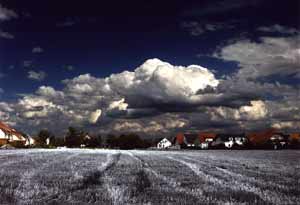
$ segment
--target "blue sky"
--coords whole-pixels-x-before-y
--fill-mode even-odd
[[[133,1],[125,3],[121,1],[97,1],[69,3],[57,1],[32,1],[0,0],[0,101],[2,105],[2,120],[21,128],[30,126],[40,130],[53,115],[57,117],[78,110],[82,120],[70,120],[68,115],[65,120],[92,130],[99,129],[107,129],[114,130],[116,124],[135,126],[140,125],[142,131],[154,123],[165,132],[187,128],[197,123],[196,129],[215,129],[215,120],[233,124],[232,129],[237,130],[246,129],[240,123],[247,121],[249,129],[258,129],[254,120],[240,110],[242,106],[251,106],[252,101],[262,101],[268,112],[268,122],[262,127],[289,125],[288,128],[298,126],[298,116],[283,120],[274,116],[289,115],[280,113],[275,115],[271,110],[282,102],[269,100],[287,98],[293,103],[298,97],[299,76],[299,17],[298,2],[293,0],[282,2],[276,2],[268,0],[239,1],[235,0],[203,1],[157,1],[145,2]],[[73,106],[81,104],[77,100],[65,98],[72,102],[72,106],[62,104],[56,100],[39,94],[38,91],[43,85],[67,96],[73,96],[70,84],[82,75],[87,74],[91,77],[88,81],[111,78],[111,74],[123,75],[126,70],[135,73],[138,67],[142,67],[147,60],[156,58],[175,66],[185,66],[189,70],[188,65],[198,65],[208,69],[219,82],[214,92],[226,96],[219,99],[193,104],[191,100],[197,92],[193,90],[196,85],[187,85],[188,100],[181,101],[174,98],[187,94],[168,90],[168,86],[159,81],[155,82],[162,87],[151,88],[157,95],[133,88],[125,91],[131,95],[123,94],[122,88],[116,88],[108,99],[102,100],[87,108],[90,112],[86,114]],[[138,118],[119,116],[115,119],[110,118],[108,106],[123,99],[128,108],[133,109],[140,107],[151,108],[153,112],[150,118]],[[25,105],[24,100],[30,97],[45,100],[59,110],[43,113],[50,104],[36,105]],[[244,91],[232,82],[241,83],[246,87],[251,85],[261,92],[258,97],[252,92],[253,97],[246,100]],[[185,126],[167,126],[156,120],[160,117],[172,121],[181,119]],[[96,110],[101,110],[101,116],[92,126],[88,122],[88,117]],[[136,97],[148,99],[151,103],[140,105],[131,102],[135,101]],[[208,116],[200,116],[197,110],[205,109]],[[225,109],[227,116],[217,113],[220,108]],[[172,70],[158,77],[169,78]],[[202,122],[204,118],[209,118],[212,122],[207,125]],[[205,89],[199,81],[199,92],[203,93]],[[21,114],[27,113],[34,118],[29,120]],[[159,68],[162,63],[155,61],[152,66]],[[163,109],[169,106],[174,106],[176,111]],[[208,114],[216,112],[220,119]],[[259,58],[266,53],[266,62]],[[189,83],[186,78],[182,77],[182,82]],[[280,90],[282,94],[275,93],[274,89]],[[70,125],[66,122],[62,129]],[[34,107],[41,107],[39,112]],[[144,83],[150,79],[143,78]],[[50,125],[49,129],[58,126]],[[93,93],[101,91],[93,89]],[[113,87],[108,81],[107,86]],[[157,100],[161,91],[160,101]],[[208,88],[213,84],[207,83]],[[207,80],[203,75],[203,82]],[[194,112],[191,116],[190,109]],[[86,93],[82,97],[90,94]]]

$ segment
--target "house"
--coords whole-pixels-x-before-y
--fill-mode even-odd
[[[35,145],[36,141],[33,137],[29,136],[28,135],[26,141],[25,146],[31,146]]]
[[[248,133],[247,136],[250,142],[253,146],[260,147],[266,144],[273,134],[277,132],[277,130],[273,128],[272,129],[268,129],[263,131],[258,132]]]
[[[157,148],[160,149],[166,149],[172,146],[172,143],[166,138],[164,138],[157,143]]]
[[[178,133],[175,138],[174,141],[174,145],[176,146],[180,146],[182,148],[200,148],[201,146],[201,141],[200,136],[198,132],[188,132],[186,133]]]
[[[293,141],[294,140],[300,142],[300,133],[291,133],[289,136],[289,141]]]
[[[288,146],[288,140],[289,136],[279,132],[277,132],[273,134],[270,138],[268,142],[269,145],[271,145],[271,148],[276,149],[274,150],[285,148]]]
[[[253,146],[260,148],[268,148],[279,149],[287,147],[288,143],[288,140],[289,136],[284,134],[280,132],[276,129],[272,128],[272,129],[265,130],[260,132],[252,133],[251,133],[247,135],[250,142]]]
[[[218,134],[216,137],[214,142],[212,142],[212,146],[216,147],[217,148],[225,148],[229,149],[243,147],[248,143],[248,140],[245,134]]]
[[[288,140],[289,142],[289,147],[292,148],[300,148],[300,133],[291,133],[289,136]]]
[[[25,146],[27,139],[19,132],[14,129],[9,127],[9,126],[4,123],[0,121],[0,146],[7,145],[5,144],[10,144],[17,147]]]
[[[173,142],[175,146],[180,146],[180,147],[184,146],[184,142],[185,138],[184,140],[185,136],[184,138],[184,133],[180,133],[176,134],[176,135]]]
[[[213,142],[217,135],[214,133],[210,133],[204,132],[199,134],[200,141],[200,145],[201,149],[208,149],[211,145],[212,141]]]
[[[199,147],[200,143],[199,135],[200,134],[196,133],[190,132],[192,133],[185,133],[184,136],[184,141],[185,145],[189,148],[194,148]]]

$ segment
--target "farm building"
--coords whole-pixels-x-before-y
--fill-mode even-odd
[[[198,147],[198,146],[200,143],[199,134],[190,132],[188,133],[178,133],[175,138],[174,141],[175,141],[174,143],[175,145],[179,145],[182,148],[189,148]]]
[[[31,146],[35,145],[36,141],[33,137],[29,136],[28,135],[26,141],[25,146]]]
[[[216,137],[214,142],[212,142],[212,146],[219,147],[224,147],[230,149],[236,147],[244,147],[248,142],[248,140],[245,134],[218,134]]]
[[[247,135],[250,142],[253,146],[257,147],[261,147],[277,149],[283,148],[287,146],[288,144],[288,140],[289,136],[284,134],[273,128],[264,131],[255,133],[251,133]]]
[[[168,148],[172,146],[172,143],[166,138],[164,138],[157,143],[157,148],[160,149],[164,149]]]
[[[300,133],[293,133],[289,135],[289,139],[288,139],[290,147],[293,148],[300,148]]]
[[[0,146],[7,145],[5,144],[10,144],[14,146],[25,146],[27,139],[20,133],[14,129],[9,127],[9,126],[4,123],[0,121]]]
[[[200,145],[201,149],[208,149],[211,145],[212,141],[213,142],[217,135],[214,133],[206,133],[204,132],[199,134],[200,140]]]
[[[289,136],[289,141],[296,141],[300,142],[300,133],[291,133]]]
[[[214,133],[208,133],[202,132],[204,133],[196,132],[189,132],[185,133],[179,133],[176,135],[174,144],[176,145],[180,145],[183,148],[195,148],[208,149],[211,144],[211,142],[215,140],[216,134]]]

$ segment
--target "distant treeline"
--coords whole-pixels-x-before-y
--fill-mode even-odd
[[[54,134],[47,130],[40,130],[38,134],[34,137],[35,143],[30,147],[43,148],[54,148],[58,147],[81,148],[99,148],[122,149],[146,149],[152,147],[156,147],[162,138],[150,139],[144,139],[137,134],[133,133],[116,135],[112,134],[104,135],[92,135],[80,129],[69,127],[67,133],[62,137],[56,137]],[[205,142],[200,141],[197,136],[194,141],[189,143],[184,138],[189,136],[185,136],[181,143],[178,142],[178,135],[173,137],[168,137],[172,144],[170,148],[174,148],[178,147],[182,149],[300,149],[300,140],[297,138],[285,137],[281,139],[265,137],[263,139],[256,136],[252,139],[248,138],[241,144],[236,143],[234,142],[231,147],[226,146],[227,138],[225,139],[220,135],[216,135],[213,141]],[[254,138],[257,141],[253,141]]]
[[[91,135],[79,129],[73,127],[69,127],[68,131],[64,137],[56,137],[54,134],[47,130],[40,130],[36,137],[34,137],[35,143],[32,147],[47,148],[63,147],[76,148],[82,147],[91,148],[106,148],[127,149],[144,149],[149,147],[153,145],[153,142],[141,138],[139,135],[131,133],[132,134],[122,134],[118,136],[111,134],[105,136],[99,135]]]

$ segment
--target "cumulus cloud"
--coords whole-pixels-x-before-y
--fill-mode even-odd
[[[254,79],[258,78],[267,77],[275,75],[284,76],[298,76],[300,72],[300,57],[299,36],[291,36],[289,37],[261,37],[259,42],[255,42],[248,40],[243,40],[237,41],[220,49],[220,50],[213,55],[216,57],[228,61],[234,61],[238,62],[241,69],[239,69],[237,75],[241,77]]]
[[[158,133],[162,134],[168,133],[173,130],[177,130],[187,126],[189,122],[188,120],[183,118],[178,115],[169,114],[165,114],[158,117],[153,117],[148,120],[138,120],[134,119],[128,120],[118,120],[112,124],[112,128],[111,129],[117,132],[128,132],[143,133],[147,133],[150,135],[154,135]]]
[[[118,92],[121,95],[125,97],[125,101],[129,104],[128,108],[147,108],[152,107],[163,108],[172,105],[184,106],[189,105],[197,105],[205,102],[206,99],[200,94],[198,94],[198,91],[204,89],[208,86],[210,86],[214,88],[218,86],[219,82],[215,77],[214,74],[205,68],[197,65],[191,65],[186,67],[182,66],[175,66],[157,59],[152,59],[147,61],[133,72],[126,71],[119,74],[113,75],[106,79],[111,89]]]
[[[212,112],[212,117],[216,118],[215,119],[219,118],[235,120],[258,120],[263,119],[267,117],[268,111],[267,107],[264,101],[259,100],[257,101],[251,101],[251,105],[249,105],[243,106],[238,109],[223,107],[214,108],[210,108],[209,111]]]
[[[29,60],[25,60],[24,62],[23,60],[23,67],[25,68],[29,68],[33,66],[33,61]]]
[[[291,129],[295,130],[300,129],[300,121],[296,122],[294,121],[290,122],[292,121],[288,121],[286,122],[278,122],[273,124],[272,127],[278,129]]]
[[[99,109],[97,109],[97,110],[91,113],[89,120],[90,123],[95,124],[98,120],[100,117],[102,113],[103,112]]]
[[[274,33],[289,34],[293,35],[298,34],[300,33],[299,30],[295,29],[296,28],[291,28],[287,27],[277,24],[270,26],[263,26],[258,28],[257,30],[260,31],[268,33]]]
[[[28,73],[28,79],[39,81],[42,81],[46,78],[47,74],[43,71],[36,71],[30,70]]]
[[[14,18],[18,18],[18,16],[16,12],[10,9],[3,7],[0,3],[0,21],[5,21],[10,20]]]
[[[7,32],[0,30],[0,38],[9,39],[14,39],[14,35],[11,34]]]
[[[18,18],[18,16],[16,12],[10,9],[3,7],[0,3],[0,23],[4,21],[8,21],[14,18]],[[14,35],[11,34],[11,33],[1,30],[1,27],[0,30],[0,38],[9,39],[14,39]]]
[[[235,28],[233,27],[235,26],[229,23],[203,23],[195,21],[190,21],[188,22],[183,22],[181,25],[181,27],[185,29],[193,36],[199,36],[203,34],[220,30],[229,29]]]
[[[35,47],[32,49],[32,53],[43,53],[44,51],[44,49],[38,46],[39,47]]]
[[[11,122],[15,122],[19,127],[27,129],[37,129],[45,127],[60,132],[69,126],[83,126],[100,131],[111,130],[117,132],[134,132],[160,134],[192,127],[208,130],[229,129],[243,129],[247,127],[254,128],[258,126],[270,126],[276,123],[287,121],[295,122],[300,119],[299,115],[300,111],[299,100],[299,88],[278,83],[264,83],[234,76],[221,79],[217,79],[212,71],[199,65],[181,66],[176,66],[158,59],[150,59],[132,71],[126,71],[103,78],[97,78],[89,74],[80,75],[72,79],[63,80],[63,89],[57,90],[49,86],[41,86],[33,93],[25,95],[15,103],[7,104],[10,109],[5,109],[0,106],[1,116]],[[272,101],[265,97],[271,95],[282,100]]]

